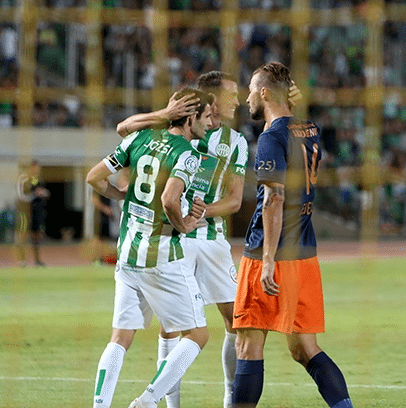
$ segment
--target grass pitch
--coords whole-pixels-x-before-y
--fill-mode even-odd
[[[30,269],[0,269],[0,408],[48,408],[65,407],[72,408],[91,407],[96,371],[99,358],[110,337],[114,290],[113,267],[90,267]],[[406,259],[387,259],[376,260],[366,259],[348,262],[322,262],[327,332],[318,337],[320,346],[335,360],[345,375],[355,407],[406,407],[405,352],[406,324]],[[283,334],[270,333],[267,340],[265,363],[265,387],[258,408],[326,407],[310,377],[305,370],[289,357]],[[211,339],[201,354],[183,378],[182,393],[182,406],[186,408],[221,408],[223,388],[220,356],[224,330],[221,317],[213,305],[206,309]],[[127,407],[129,402],[141,393],[155,374],[158,325],[155,319],[151,328],[137,333],[133,345],[127,354],[111,408]]]

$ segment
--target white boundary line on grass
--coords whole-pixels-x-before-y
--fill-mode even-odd
[[[94,379],[84,379],[68,377],[67,378],[55,377],[8,377],[0,376],[0,381],[65,381],[70,382],[94,382]],[[406,386],[394,385],[385,385],[363,384],[347,384],[349,388],[359,388],[378,389],[401,390],[406,390]],[[263,385],[270,386],[278,386],[301,387],[314,387],[317,386],[313,383],[304,383],[300,384],[296,383],[270,383],[268,382]],[[218,385],[223,384],[223,382],[205,381],[182,381],[183,384],[204,385]],[[119,380],[119,382],[128,383],[147,383],[149,380],[138,380]]]

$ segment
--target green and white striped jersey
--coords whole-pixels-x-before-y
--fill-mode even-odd
[[[193,177],[200,165],[200,155],[183,136],[173,135],[165,130],[158,130],[146,129],[127,136],[117,147],[114,153],[104,158],[104,163],[113,173],[122,168],[129,166],[130,170],[130,176],[128,189],[124,203],[118,243],[118,260],[139,267],[153,267],[183,258],[183,252],[178,233],[172,228],[163,210],[161,202],[161,196],[167,181],[171,177],[177,177],[185,183],[185,191],[190,187]]]
[[[199,196],[208,204],[221,200],[225,188],[224,183],[226,176],[232,174],[237,174],[244,178],[248,159],[248,144],[243,134],[236,131],[225,125],[223,125],[217,129],[207,132],[204,140],[193,140],[191,143],[201,155],[201,163],[190,188],[186,194],[186,200],[183,201],[183,210],[185,215],[187,213],[195,196]],[[214,218],[206,218],[207,226],[199,228],[185,236],[192,238],[198,238],[212,240],[216,239],[218,232],[222,232],[226,237],[226,223],[221,216]]]

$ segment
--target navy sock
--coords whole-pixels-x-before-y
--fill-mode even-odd
[[[337,366],[324,352],[320,352],[311,359],[307,365],[306,369],[316,383],[320,393],[330,407],[339,408],[351,408],[353,407],[350,399],[344,377],[340,370]]]
[[[235,376],[232,388],[232,408],[255,408],[262,394],[264,377],[264,360],[239,360],[238,358],[237,362]]]

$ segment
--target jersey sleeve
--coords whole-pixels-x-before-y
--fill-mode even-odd
[[[258,141],[257,152],[254,168],[257,178],[258,183],[262,184],[275,182],[278,183],[285,184],[287,165],[287,138],[282,137],[281,135],[275,132],[264,132],[260,137]]]
[[[232,154],[230,162],[229,171],[234,174],[244,177],[245,176],[248,159],[248,144],[245,138],[242,134],[239,134],[238,140],[234,150]]]
[[[115,173],[124,167],[129,166],[129,156],[131,149],[132,144],[135,140],[142,132],[136,132],[132,134],[123,139],[123,141],[116,147],[115,151],[104,158],[103,161],[108,169],[113,173]]]
[[[189,188],[192,182],[195,175],[199,168],[201,160],[201,156],[197,151],[193,150],[189,150],[182,153],[179,157],[174,167],[171,172],[169,177],[175,177],[180,179],[184,182],[185,186],[184,192]]]

